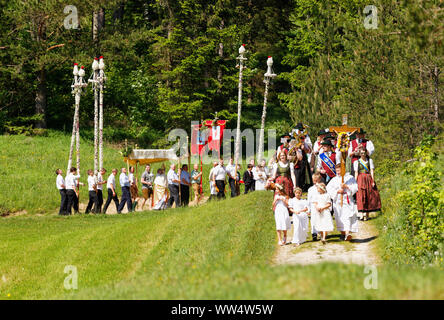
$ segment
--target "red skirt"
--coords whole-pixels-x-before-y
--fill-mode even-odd
[[[379,192],[376,185],[372,187],[373,180],[370,174],[366,173],[359,173],[357,179],[358,187],[358,191],[356,195],[358,211],[366,212],[377,211],[381,209],[381,202]]]
[[[275,183],[277,183],[283,185],[285,193],[291,198],[295,197],[294,196],[293,188],[294,188],[291,178],[289,178],[285,176],[278,176],[275,181]]]

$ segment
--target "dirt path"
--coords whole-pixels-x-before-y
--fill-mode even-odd
[[[378,235],[376,228],[372,225],[370,221],[359,221],[359,232],[353,235],[353,239],[349,242],[343,241],[339,239],[339,234],[333,234],[327,237],[327,244],[324,245],[319,241],[312,242],[311,236],[307,238],[307,242],[299,246],[288,244],[284,246],[279,246],[274,259],[274,264],[300,264],[305,265],[326,262],[335,262],[350,263],[362,265],[376,265],[380,264],[380,260],[376,253],[374,241]],[[292,239],[293,230],[290,230],[288,239]]]

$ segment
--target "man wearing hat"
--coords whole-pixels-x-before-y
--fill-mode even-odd
[[[348,155],[351,159],[351,175],[354,176],[354,162],[358,160],[360,157],[360,151],[362,150],[366,150],[367,152],[368,157],[369,157],[373,154],[375,149],[373,144],[372,141],[365,139],[365,137],[366,131],[362,128],[361,127],[358,133],[356,133],[357,138],[351,141],[348,152]]]
[[[334,147],[330,140],[325,140],[321,142],[322,148],[322,153],[319,155],[316,170],[320,173],[326,184],[335,176],[336,176],[335,165],[340,162],[340,153],[336,153],[334,150]]]
[[[321,143],[324,139],[328,132],[324,129],[321,129],[318,133],[318,135],[317,140],[313,146],[310,162],[310,163],[311,170],[314,174],[318,160],[318,158],[319,154],[323,152],[323,149]]]

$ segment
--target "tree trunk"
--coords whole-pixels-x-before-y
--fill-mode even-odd
[[[42,115],[42,119],[36,121],[35,127],[38,128],[46,128],[46,121],[45,117],[46,107],[46,71],[43,67],[39,72],[37,78],[38,83],[37,88],[37,90],[35,100],[35,110],[37,115]]]
[[[105,13],[103,8],[100,8],[97,12],[93,12],[92,31],[92,37],[93,41],[98,42],[99,38],[99,34],[102,29],[103,29],[105,21]]]
[[[219,66],[218,70],[217,79],[219,84],[219,88],[217,90],[218,93],[220,93],[222,85],[222,79],[223,75],[222,70]],[[220,58],[220,62],[222,62],[224,51],[224,46],[222,42],[219,43],[218,54]],[[220,25],[219,29],[222,30],[224,26],[224,20],[222,20]]]

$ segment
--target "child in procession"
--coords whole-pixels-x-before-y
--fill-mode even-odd
[[[286,194],[282,185],[276,184],[276,190],[273,203],[273,208],[275,216],[276,227],[278,238],[278,244],[282,246],[286,244],[287,238],[287,232],[291,227],[291,223],[288,210],[288,202],[289,198]]]
[[[317,172],[312,175],[312,180],[314,185],[309,188],[308,191],[307,195],[307,199],[309,207],[309,212],[313,212],[315,210],[313,201],[318,192],[317,184],[320,183],[322,178],[320,173],[318,172]],[[315,220],[316,216],[314,215],[310,215],[311,223],[311,229],[312,239],[313,241],[317,241],[317,236],[318,232],[315,227]]]
[[[293,238],[292,243],[298,246],[306,241],[307,235],[308,225],[308,221],[309,205],[307,200],[301,199],[302,195],[302,189],[298,187],[294,190],[295,197],[290,199],[288,203],[288,210],[293,213]]]
[[[311,215],[314,216],[315,226],[316,230],[321,234],[321,240],[323,244],[326,244],[326,239],[327,233],[333,231],[334,229],[332,218],[330,212],[331,203],[331,199],[327,191],[326,187],[324,183],[319,183],[315,186],[317,186],[318,194],[313,198],[314,210]]]

